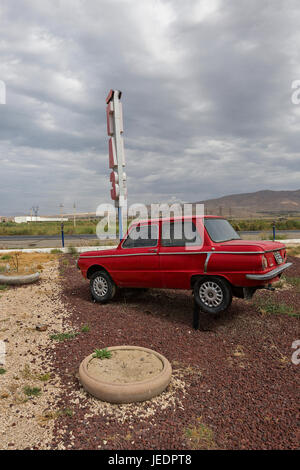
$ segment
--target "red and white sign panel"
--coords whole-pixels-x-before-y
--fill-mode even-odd
[[[107,116],[107,132],[110,137],[109,142],[109,167],[112,171],[110,175],[110,180],[112,185],[111,190],[111,196],[114,201],[116,206],[121,207],[125,205],[125,201],[127,197],[126,175],[124,171],[125,163],[125,158],[123,134],[123,113],[121,101],[120,101],[122,94],[119,90],[110,90],[109,94],[106,100],[107,104],[106,112]]]

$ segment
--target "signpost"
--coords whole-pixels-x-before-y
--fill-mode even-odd
[[[106,110],[107,116],[107,130],[109,138],[109,166],[111,170],[110,181],[112,185],[111,190],[111,198],[115,201],[115,205],[118,209],[119,231],[119,235],[120,241],[123,237],[123,219],[124,215],[123,211],[127,211],[127,191],[125,167],[125,159],[123,135],[123,118],[121,98],[122,92],[118,90],[110,90],[106,100],[107,106]]]

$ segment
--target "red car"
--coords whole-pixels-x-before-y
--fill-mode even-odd
[[[226,310],[230,306],[233,296],[250,299],[256,290],[270,287],[292,263],[286,263],[286,247],[281,243],[268,241],[242,240],[226,219],[214,216],[196,217],[191,216],[148,220],[133,224],[117,248],[83,253],[79,257],[77,265],[84,277],[90,280],[90,288],[93,299],[99,302],[105,302],[113,298],[118,287],[188,289],[193,290],[195,300],[202,311],[213,314]]]

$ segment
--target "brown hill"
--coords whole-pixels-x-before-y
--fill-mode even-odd
[[[238,217],[245,217],[254,216],[261,217],[269,215],[300,215],[300,189],[293,191],[278,191],[264,190],[252,193],[237,194],[225,196],[220,198],[203,201],[198,201],[205,205],[206,214],[211,214]]]

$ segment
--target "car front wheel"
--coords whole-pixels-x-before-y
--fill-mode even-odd
[[[197,280],[194,286],[194,297],[196,302],[202,311],[211,314],[215,315],[220,313],[227,309],[230,305],[232,301],[232,294],[230,286],[226,280],[220,278],[212,277],[200,278],[202,279]]]
[[[116,286],[110,277],[106,272],[102,271],[98,271],[91,276],[90,281],[90,289],[92,297],[96,302],[104,303],[112,299],[116,292]]]

